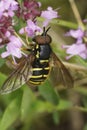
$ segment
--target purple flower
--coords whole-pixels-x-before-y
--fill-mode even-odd
[[[4,2],[2,1],[0,1],[0,18],[2,16],[5,9],[4,8]]]
[[[42,11],[41,16],[41,17],[45,18],[45,20],[43,24],[43,26],[47,26],[50,21],[51,20],[55,18],[58,18],[58,14],[57,11],[53,10],[52,7],[48,7],[46,11]]]
[[[87,23],[87,19],[84,19],[83,22],[86,23]]]
[[[68,59],[75,55],[77,55],[84,59],[87,59],[87,47],[85,43],[83,43],[83,39],[85,35],[85,32],[80,28],[76,29],[78,30],[71,30],[64,35],[67,36],[71,36],[76,39],[76,42],[71,45],[64,45],[61,47],[66,49],[66,53],[70,55],[65,58]]]
[[[6,10],[10,9],[9,8],[13,10],[17,10],[18,6],[18,3],[14,0],[3,0],[4,5],[5,3],[4,8]]]
[[[14,57],[21,58],[22,57],[22,53],[21,50],[22,44],[20,40],[15,36],[12,36],[8,39],[11,41],[7,44],[6,48],[6,52],[3,52],[1,55],[2,58],[6,58],[7,56],[11,55],[14,61]]]
[[[28,19],[34,20],[37,16],[40,16],[41,12],[39,9],[39,8],[41,5],[41,3],[39,2],[34,1],[36,0],[24,0],[23,3],[22,8],[19,6],[17,13],[18,18],[19,17],[21,17],[25,20],[29,20]]]
[[[87,49],[86,45],[82,43],[80,44],[74,43],[76,44],[68,45],[63,45],[62,47],[66,49],[66,53],[70,55],[66,57],[67,60],[76,55],[77,55],[83,58],[83,59],[87,59]]]
[[[78,39],[83,38],[84,34],[84,31],[80,28],[76,29],[78,30],[72,30],[72,29],[64,35],[67,36],[72,36],[74,38]]]
[[[36,32],[41,32],[43,30],[32,21],[30,20],[27,21],[27,26],[23,28],[19,31],[21,33],[19,34],[27,33],[29,35],[27,36],[33,37],[34,36]]]
[[[15,12],[18,8],[18,3],[14,0],[1,0],[0,3],[0,48],[1,46],[2,45],[7,44],[9,42],[9,38],[13,33],[12,17],[14,16],[14,10]]]
[[[11,36],[9,35],[11,35],[13,31],[12,24],[12,18],[10,17],[2,16],[0,19],[0,40],[1,38],[0,42],[0,46],[2,41],[3,42],[7,40],[9,39],[7,38]]]
[[[18,3],[14,0],[2,0],[0,3],[0,8],[1,6],[0,11],[0,18],[3,14],[3,16],[8,16],[13,17],[14,15],[14,11],[18,9]]]

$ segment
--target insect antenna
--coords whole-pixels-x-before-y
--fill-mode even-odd
[[[45,31],[46,35],[47,33],[51,27],[47,27],[49,28]]]
[[[45,26],[44,28],[43,26],[43,31],[42,36],[46,36]]]
[[[51,27],[48,27],[47,31],[46,29],[45,31],[45,27],[43,27],[43,31],[42,36],[46,36],[47,34],[47,33]]]

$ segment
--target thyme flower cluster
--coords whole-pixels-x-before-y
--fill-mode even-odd
[[[21,58],[24,53],[21,50],[22,46],[23,46],[22,42],[19,37],[18,38],[16,34],[15,36],[15,25],[16,27],[18,23],[19,25],[18,21],[22,21],[24,23],[23,25],[18,31],[20,35],[23,34],[24,34],[31,38],[37,34],[35,33],[41,33],[42,31],[43,26],[45,26],[46,27],[53,18],[58,18],[58,14],[54,9],[53,11],[52,7],[48,7],[47,10],[44,11],[40,9],[41,5],[41,3],[34,0],[24,0],[21,5],[19,4],[17,0],[1,0],[0,3],[0,48],[1,48],[5,46],[6,47],[6,51],[1,54],[1,57],[4,58],[9,57],[7,56],[12,56],[12,57],[15,63],[15,58]],[[43,21],[41,26],[38,25],[38,23],[37,18],[40,17],[44,18],[44,21]],[[16,18],[16,22],[15,20]]]
[[[73,43],[70,45],[63,45],[62,48],[66,49],[66,53],[69,55],[65,57],[67,58],[65,59],[69,59],[74,56],[77,55],[84,59],[87,59],[87,46],[85,42],[84,41],[85,35],[86,37],[86,32],[84,31],[80,28],[76,29],[78,30],[72,30],[72,29],[64,35],[66,36],[70,36],[74,38],[75,39],[75,43]]]

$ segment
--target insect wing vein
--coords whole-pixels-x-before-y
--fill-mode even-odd
[[[55,65],[57,69],[58,70],[54,72],[58,73],[56,77],[57,79],[59,75],[60,78],[61,76],[62,81],[64,86],[69,88],[73,87],[73,79],[67,68],[66,68],[57,56],[53,53],[52,52],[52,56],[54,63],[54,67]],[[58,79],[55,80],[58,81]],[[55,73],[55,75],[56,75],[56,74]]]
[[[3,94],[9,93],[19,88],[29,80],[32,74],[32,65],[31,65],[33,61],[34,57],[33,59],[33,55],[29,55],[28,57],[23,60],[23,62],[21,62],[21,64],[16,68],[18,69],[14,70],[4,83],[2,87],[1,88],[0,93]]]

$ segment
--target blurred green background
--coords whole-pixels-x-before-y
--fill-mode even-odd
[[[74,57],[68,61],[67,62],[65,58],[66,54],[65,51],[60,47],[64,44],[70,44],[74,42],[74,39],[73,39],[69,37],[64,37],[65,32],[69,30],[70,28],[72,29],[76,28],[78,26],[72,10],[70,4],[68,0],[39,0],[42,4],[42,5],[41,9],[46,10],[48,6],[52,6],[53,8],[54,9],[59,8],[58,11],[59,16],[60,15],[59,22],[55,22],[55,19],[54,21],[50,23],[51,28],[49,32],[52,38],[52,48],[60,59],[69,63],[68,68],[73,76],[74,81],[75,83],[74,88],[70,89],[60,89],[61,85],[56,86],[56,87],[50,83],[49,78],[47,79],[45,83],[38,87],[38,91],[34,91],[26,85],[22,86],[21,88],[16,91],[6,95],[0,95],[0,130],[87,130],[87,77],[87,72],[86,68],[87,64],[84,60],[77,56]],[[5,60],[1,59],[0,60],[0,87],[1,87],[3,83],[12,70],[5,64]],[[75,0],[78,9],[82,19],[85,19],[87,16],[87,1],[85,0]],[[0,53],[4,50],[0,49]],[[79,66],[80,64],[81,68]],[[67,68],[67,63],[66,66]]]

